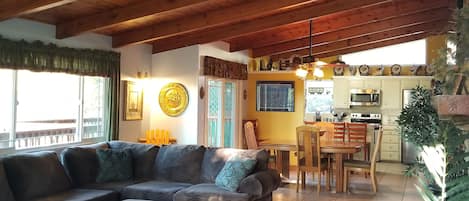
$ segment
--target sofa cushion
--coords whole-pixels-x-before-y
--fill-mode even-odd
[[[6,171],[7,177],[14,195],[17,201],[27,201],[53,194],[65,191],[71,188],[71,184],[62,165],[60,163],[56,153],[54,152],[45,151],[41,152],[14,155],[4,158],[4,166]]]
[[[174,201],[208,201],[206,200],[215,201],[227,201],[225,200],[234,201],[246,201],[250,200],[250,195],[243,193],[239,193],[228,191],[217,186],[214,184],[204,183],[200,184],[194,185],[188,188],[183,189],[177,192],[174,197]]]
[[[116,181],[124,181],[132,179],[133,175],[133,171],[132,156],[130,149],[119,150],[105,149],[96,150],[98,158],[99,164],[99,171],[96,180],[97,183],[111,182]]]
[[[129,186],[124,188],[122,192],[122,199],[144,199],[162,201],[173,201],[173,197],[176,192],[192,185],[187,183],[167,182],[153,181],[149,181],[147,182],[141,183]]]
[[[3,201],[14,201],[13,193],[12,193],[8,182],[7,177],[4,170],[3,162],[4,161],[0,160],[0,200]]]
[[[108,148],[107,143],[100,143],[92,145],[77,147],[73,147],[65,149],[61,154],[62,158],[62,162],[74,185],[79,186],[90,183],[95,183],[97,174],[98,174],[99,164],[96,152],[96,149],[104,149]]]
[[[116,192],[99,190],[81,189],[73,189],[68,191],[52,195],[38,199],[33,200],[36,201],[119,201],[120,197],[118,193]]]
[[[256,168],[255,166],[254,170],[255,172],[268,169],[267,164],[268,164],[269,154],[264,150],[247,150],[228,148],[206,148],[201,168],[200,183],[214,183],[217,176],[220,171],[224,166],[226,161],[233,156],[238,156],[244,158],[252,158],[257,160]]]
[[[251,173],[257,161],[255,159],[239,158],[236,156],[231,158],[227,161],[222,169],[217,176],[215,184],[220,187],[233,192],[236,192],[238,188],[240,183],[247,175]]]
[[[153,178],[153,171],[148,171],[153,169],[155,159],[158,153],[159,147],[154,145],[137,143],[132,143],[120,141],[112,141],[108,142],[110,149],[130,149],[132,153],[133,162],[134,176],[135,179],[149,179]]]
[[[199,182],[201,165],[202,161],[204,155],[205,147],[198,145],[170,145],[161,147],[155,161],[155,173],[157,180],[166,181],[172,181],[177,182],[190,183],[194,184]]]
[[[121,192],[123,188],[138,183],[142,182],[140,181],[128,180],[126,181],[111,182],[103,183],[92,183],[81,186],[80,188],[87,189],[108,190],[114,191],[118,192]]]

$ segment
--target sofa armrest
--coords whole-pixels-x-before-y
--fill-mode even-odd
[[[281,181],[279,173],[275,170],[270,169],[262,171],[256,172],[248,176],[241,181],[238,191],[242,193],[246,193],[252,196],[259,197],[261,197],[270,193],[277,189],[279,186]]]

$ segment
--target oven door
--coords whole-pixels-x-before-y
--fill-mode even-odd
[[[352,89],[350,95],[350,105],[353,106],[379,106],[380,104],[380,94],[378,90],[368,89]]]

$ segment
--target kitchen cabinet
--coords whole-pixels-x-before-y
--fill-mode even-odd
[[[350,78],[349,85],[350,89],[361,89],[365,88],[364,86],[364,82],[366,82],[362,79],[356,78],[357,79],[352,78],[351,80]]]
[[[401,161],[401,142],[400,135],[395,126],[387,125],[389,126],[383,126],[383,132],[381,148],[381,160],[392,161]]]
[[[399,79],[383,79],[381,83],[381,108],[384,109],[401,109],[401,80]]]
[[[350,94],[349,89],[349,80],[343,77],[335,77],[333,81],[334,81],[333,92],[333,102],[334,108],[350,108],[349,99]]]
[[[432,78],[423,78],[425,79],[421,79],[419,83],[422,87],[426,89],[430,89],[432,88],[431,86],[431,82]]]
[[[401,81],[401,88],[402,90],[407,89],[413,89],[417,87],[420,83],[419,80],[415,79],[405,79]]]
[[[381,79],[368,79],[366,80],[365,80],[364,84],[364,88],[371,89],[381,89]]]

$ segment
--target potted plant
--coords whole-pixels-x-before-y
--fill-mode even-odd
[[[439,114],[443,116],[456,115],[469,115],[469,107],[465,107],[469,104],[469,23],[469,9],[468,2],[462,3],[462,0],[460,5],[464,7],[455,10],[455,32],[448,34],[448,40],[456,46],[455,50],[447,48],[440,50],[440,57],[435,60],[432,65],[435,70],[436,85],[436,89],[434,90],[438,96],[435,97],[435,104]],[[448,60],[450,58],[456,62],[453,64],[448,64]]]

